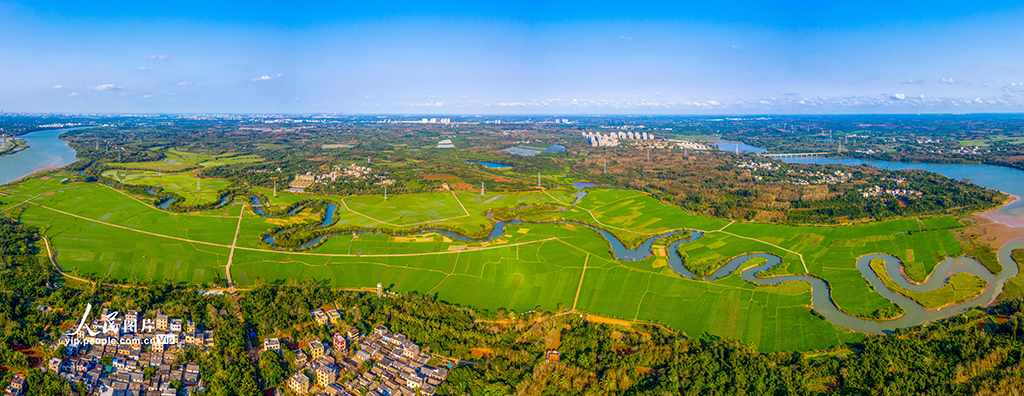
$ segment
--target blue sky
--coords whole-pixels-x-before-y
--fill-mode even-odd
[[[362,2],[322,4],[314,2],[178,2],[163,4],[133,1],[89,2],[0,2],[0,112],[208,113],[571,114],[680,114],[1024,112],[1024,2],[896,2],[892,1],[666,2]]]

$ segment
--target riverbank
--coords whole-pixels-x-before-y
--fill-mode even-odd
[[[29,148],[26,141],[23,139],[11,138],[7,138],[8,145],[6,145],[2,148],[0,148],[0,157],[14,154]]]
[[[69,131],[83,128],[79,127],[36,131],[19,136],[19,140],[24,140],[26,148],[21,150],[14,155],[0,156],[0,184],[5,184],[69,165],[77,160],[77,152],[65,141],[60,139],[60,135]]]
[[[28,175],[26,175],[18,179],[9,182],[6,184],[13,184],[45,174],[54,171],[61,169],[63,167],[53,167],[51,168],[47,168],[38,170]]]

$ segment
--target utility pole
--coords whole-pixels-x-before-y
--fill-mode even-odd
[[[195,191],[199,192],[201,188],[201,177],[199,176],[197,176],[197,190]]]
[[[537,185],[539,187],[541,187],[541,176],[540,172],[538,172]]]
[[[387,201],[387,186],[388,185],[384,184],[384,200]]]
[[[481,182],[481,196],[484,196],[485,194],[485,183],[483,182]]]
[[[277,190],[276,192],[277,186],[277,181],[275,177],[274,184],[273,196],[276,197],[277,197]]]
[[[607,170],[607,162],[605,159],[604,164],[604,168],[602,174],[605,174]]]
[[[647,150],[647,162],[650,162],[650,158],[651,150],[649,147]]]

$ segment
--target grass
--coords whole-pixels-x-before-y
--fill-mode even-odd
[[[291,216],[263,218],[244,208],[245,199],[218,210],[183,214],[170,213],[96,182],[62,185],[55,178],[35,178],[0,188],[0,211],[31,198],[20,218],[28,224],[40,226],[56,246],[62,266],[80,273],[127,279],[204,283],[223,275],[226,259],[241,215],[238,242],[231,269],[233,279],[241,288],[261,282],[281,283],[293,278],[316,278],[337,287],[363,287],[382,283],[393,290],[435,294],[441,299],[488,310],[572,307],[574,302],[579,310],[629,320],[658,321],[697,337],[703,333],[739,339],[765,351],[822,349],[863,338],[813,315],[808,285],[798,282],[772,287],[750,285],[735,274],[710,283],[686,280],[673,273],[660,256],[634,262],[613,261],[606,241],[589,228],[568,224],[510,224],[504,236],[486,243],[466,243],[435,234],[402,237],[383,235],[338,235],[309,252],[280,252],[263,249],[258,236],[270,228],[319,218],[319,213],[307,210]],[[869,288],[854,265],[858,256],[881,251],[901,258],[912,276],[925,278],[942,256],[961,254],[961,248],[946,227],[954,223],[947,220],[901,220],[847,227],[797,227],[729,222],[691,215],[634,191],[593,189],[577,208],[567,204],[574,199],[562,191],[486,194],[440,192],[393,195],[385,202],[382,196],[317,196],[258,189],[278,208],[312,197],[347,205],[338,207],[336,228],[371,226],[403,231],[420,225],[457,227],[468,233],[494,223],[484,215],[490,209],[545,203],[567,208],[551,217],[574,219],[600,225],[628,241],[638,241],[666,231],[687,228],[707,231],[700,240],[681,245],[686,265],[709,272],[731,258],[752,251],[773,253],[783,258],[783,264],[772,273],[804,273],[804,268],[831,283],[834,301],[847,313],[864,316],[893,305]],[[136,181],[157,179],[170,186],[177,176],[132,171]],[[184,181],[173,186],[188,188]]]
[[[161,173],[154,171],[145,171],[117,169],[105,170],[102,175],[119,181],[125,184],[159,186],[170,192],[176,193],[184,198],[184,204],[189,205],[217,201],[219,197],[218,191],[222,191],[230,186],[231,182],[221,179],[204,179],[199,181],[197,177],[188,173]]]
[[[210,155],[181,151],[171,148],[164,152],[165,158],[161,160],[155,161],[124,163],[109,163],[108,165],[115,168],[121,168],[138,169],[168,172],[180,171],[197,167],[206,167],[242,163],[252,163],[261,162],[263,159],[256,155],[241,155],[233,153],[218,155]]]
[[[1002,293],[998,296],[998,300],[1001,301],[1011,300],[1017,298],[1024,298],[1024,277],[1017,275],[1019,276],[1007,280],[1004,285]],[[1024,274],[1024,249],[1017,249],[1012,252],[1012,258],[1016,263],[1021,274]]]
[[[965,273],[958,273],[949,278],[947,284],[940,288],[924,292],[915,292],[901,287],[890,277],[885,269],[885,262],[881,259],[875,259],[870,262],[870,268],[889,289],[901,294],[917,302],[927,309],[935,309],[970,300],[982,293],[987,286],[987,282],[976,276]]]

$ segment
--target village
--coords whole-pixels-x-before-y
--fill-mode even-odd
[[[64,347],[64,358],[54,357],[45,362],[43,369],[87,390],[89,395],[106,396],[161,396],[192,395],[205,389],[205,382],[201,379],[199,363],[179,360],[175,355],[183,348],[208,349],[214,346],[213,331],[198,328],[193,322],[167,316],[160,311],[149,315],[133,310],[120,317],[118,312],[103,308],[98,317],[87,323],[78,323],[80,327],[61,336],[55,347]],[[6,389],[4,396],[23,396],[25,380],[24,376],[16,376]]]
[[[392,396],[433,395],[437,386],[444,381],[453,362],[449,359],[428,354],[401,333],[391,332],[385,325],[377,325],[368,335],[360,335],[356,328],[349,328],[343,333],[335,332],[330,342],[312,341],[306,347],[294,350],[294,364],[301,369],[291,374],[287,381],[287,390],[275,389],[274,395],[301,395],[314,394],[318,396]],[[320,325],[332,326],[342,317],[337,310],[314,309],[311,313],[314,320]],[[263,350],[280,352],[286,343],[278,338],[267,338],[263,340]]]
[[[340,181],[341,182],[357,182],[363,180],[368,181],[375,185],[389,186],[394,184],[395,180],[390,179],[385,175],[374,174],[371,168],[354,164],[349,164],[346,168],[335,164],[330,172],[322,173],[315,173],[311,171],[304,174],[297,174],[294,180],[289,183],[289,190],[295,192],[302,192],[307,188],[315,184],[327,184]]]

